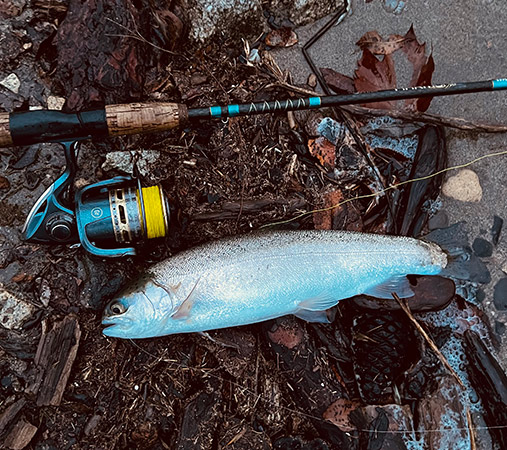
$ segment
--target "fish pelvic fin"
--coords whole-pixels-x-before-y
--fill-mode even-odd
[[[298,308],[294,314],[297,317],[306,321],[312,322],[331,323],[327,315],[326,310],[336,305],[338,301],[337,297],[325,292],[324,292],[316,296],[299,302]]]
[[[405,275],[397,275],[390,278],[384,282],[378,285],[372,287],[366,290],[364,294],[374,297],[384,299],[392,299],[393,297],[392,293],[396,293],[400,298],[405,298],[414,296],[414,293],[411,288],[408,280]]]
[[[199,283],[200,279],[199,278],[192,289],[189,294],[183,302],[171,317],[173,319],[178,320],[185,319],[189,319],[191,311],[196,299],[196,289]]]

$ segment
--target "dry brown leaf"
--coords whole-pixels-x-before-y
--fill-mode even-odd
[[[355,426],[351,422],[349,417],[350,413],[362,405],[358,402],[349,400],[344,398],[340,398],[331,404],[326,410],[323,414],[323,418],[337,426],[341,430],[345,432],[349,432],[354,430]]]
[[[329,230],[333,229],[333,219],[340,211],[342,207],[332,208],[341,202],[344,198],[340,190],[335,190],[328,193],[324,194],[323,198],[324,202],[323,208],[314,212],[313,215],[313,220],[315,229],[324,230]]]
[[[355,78],[354,82],[357,92],[372,92],[382,90],[396,89],[396,77],[395,73],[394,62],[391,55],[385,55],[381,61],[374,55],[369,50],[365,49],[361,58],[358,63],[358,67],[355,72]],[[367,106],[371,108],[392,109],[396,109],[396,102],[392,101],[371,103]]]
[[[310,139],[308,142],[308,147],[311,155],[317,158],[323,167],[327,170],[331,170],[335,167],[336,150],[335,145],[325,138],[323,137],[319,137],[316,139]]]
[[[406,37],[394,34],[390,36],[384,41],[377,31],[371,31],[364,34],[356,44],[363,50],[367,49],[368,50],[375,55],[389,55],[402,48],[405,43]]]
[[[410,84],[411,87],[416,86],[417,81],[419,77],[419,74],[423,67],[426,63],[428,59],[426,56],[426,48],[425,43],[422,44],[418,42],[412,25],[405,36],[405,43],[402,49],[403,53],[407,56],[407,58],[413,66],[413,73],[412,78]]]
[[[429,86],[432,82],[432,76],[435,67],[432,53],[428,58],[426,55],[426,48],[425,43],[422,44],[418,42],[412,25],[404,37],[406,41],[402,49],[413,67],[412,76],[409,87],[420,86]],[[425,112],[429,107],[432,97],[426,97],[428,98],[410,99],[405,100],[406,109],[413,111]]]
[[[430,55],[426,63],[422,67],[415,85],[418,86],[430,86],[432,83],[432,76],[435,67],[434,62],[432,55]],[[415,99],[408,99],[405,101],[408,109],[414,111],[421,112],[425,112],[429,107],[433,97],[422,97]]]
[[[272,31],[266,36],[265,41],[266,45],[273,47],[289,47],[294,45],[298,42],[298,38],[296,33],[290,28],[286,27],[283,27]]]
[[[330,88],[338,94],[349,94],[355,92],[354,80],[350,77],[344,75],[332,69],[328,68],[320,68],[321,72],[326,82]]]
[[[2,176],[0,176],[0,189],[9,189],[10,187],[10,183],[8,179]]]

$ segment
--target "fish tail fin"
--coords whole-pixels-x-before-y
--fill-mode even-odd
[[[466,222],[462,221],[450,226],[446,228],[437,229],[424,236],[422,240],[436,244],[447,254],[448,258],[447,266],[442,270],[441,275],[450,278],[481,283],[488,283],[491,279],[490,273],[486,266],[473,252],[469,244],[468,235],[464,226]]]

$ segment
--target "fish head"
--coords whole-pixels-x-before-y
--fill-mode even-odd
[[[170,315],[173,309],[173,300],[171,296],[171,291],[147,277],[143,277],[138,281],[128,286],[107,304],[103,314],[102,323],[108,327],[102,330],[104,335],[111,337],[137,339],[158,336],[160,325],[166,315]]]

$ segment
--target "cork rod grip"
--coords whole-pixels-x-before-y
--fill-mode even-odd
[[[5,112],[0,112],[0,147],[8,147],[13,145],[13,143],[10,131],[9,122],[9,113]]]
[[[184,105],[173,103],[132,103],[126,104],[109,105],[105,107],[108,134],[112,136],[119,135],[157,132],[171,129],[176,127],[183,123],[187,120],[187,109]]]

